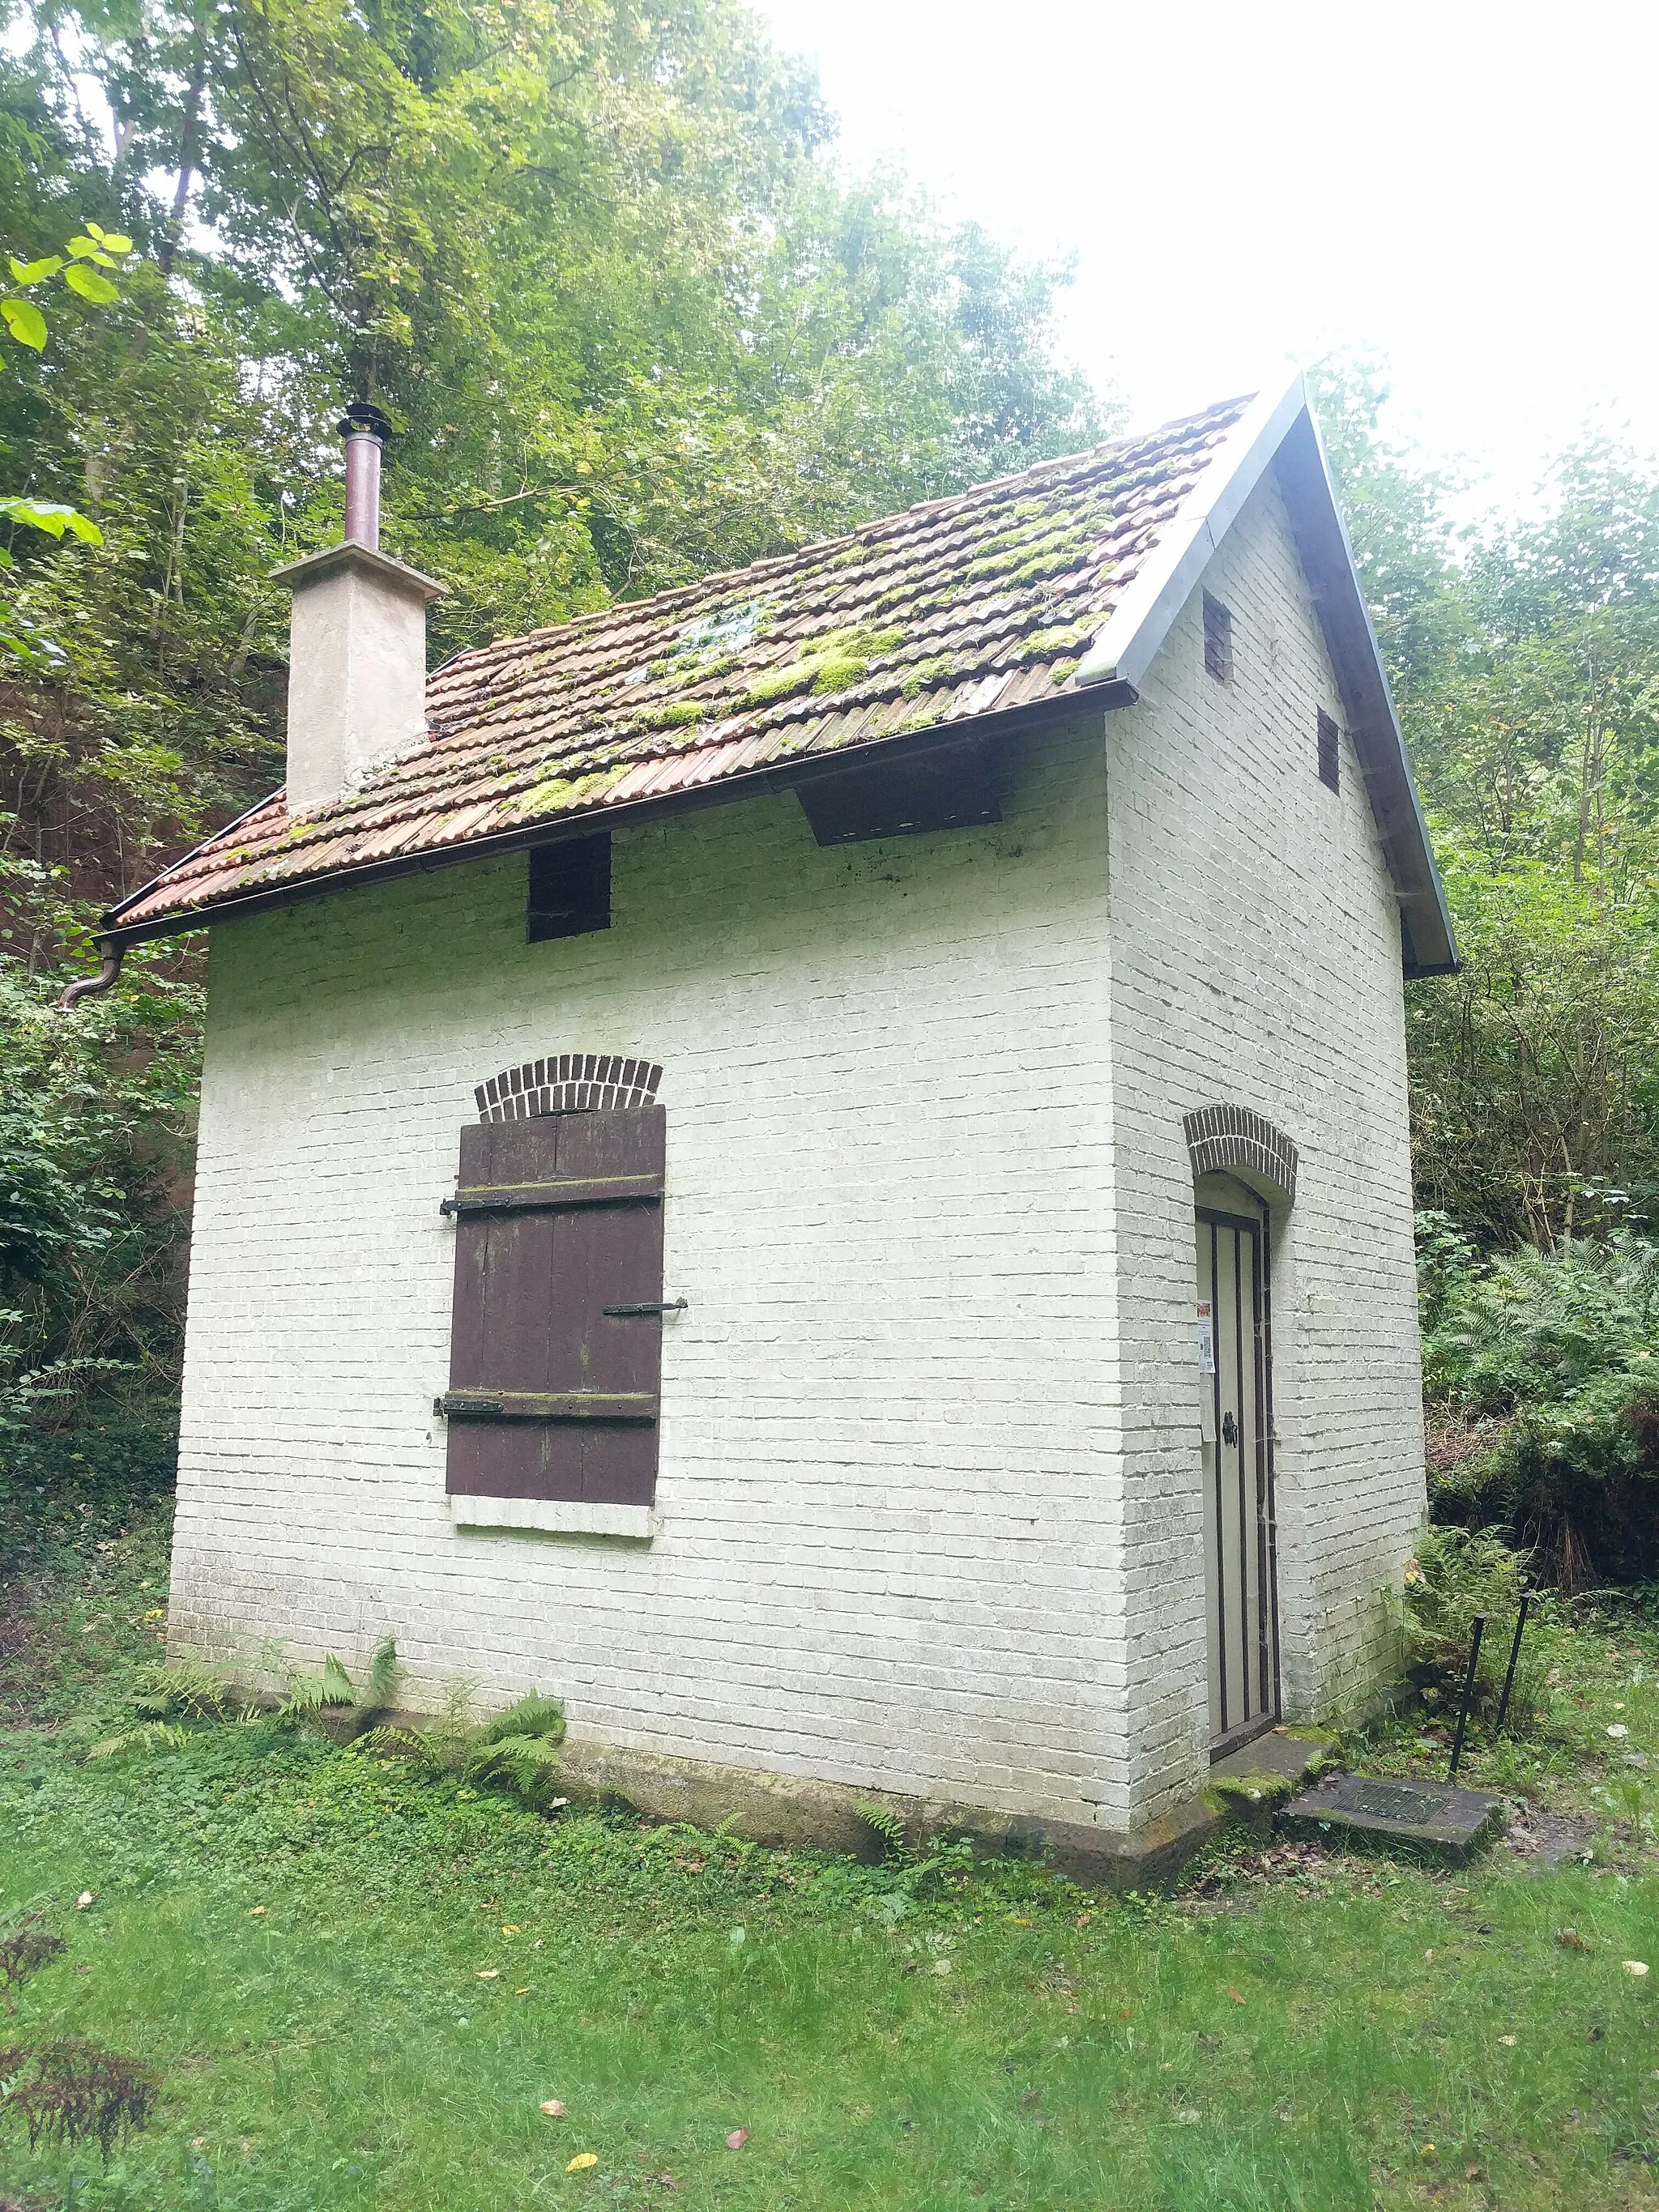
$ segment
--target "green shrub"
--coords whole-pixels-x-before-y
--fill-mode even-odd
[[[58,1431],[33,1425],[37,1408],[21,1406],[10,1421],[0,1406],[0,1571],[17,1571],[44,1557],[130,1525],[135,1517],[171,1492],[175,1480],[178,1440],[176,1405],[164,1402],[153,1407],[124,1408]],[[0,1397],[16,1396],[22,1379],[15,1376],[0,1389]]]
[[[1419,1285],[1425,1325],[1425,1388],[1431,1427],[1431,1504],[1437,1520],[1471,1528],[1499,1527],[1535,1554],[1539,1571],[1571,1588],[1653,1577],[1659,1564],[1659,1247],[1624,1231],[1604,1240],[1569,1239],[1549,1253],[1528,1248],[1484,1262],[1444,1215],[1425,1215],[1419,1222]]]
[[[1531,1563],[1528,1555],[1513,1550],[1492,1532],[1431,1525],[1422,1529],[1395,1606],[1408,1656],[1407,1676],[1432,1710],[1461,1696],[1477,1615],[1486,1621],[1477,1669],[1474,1710],[1491,1716],[1500,1698],[1516,1621]],[[1543,1669],[1524,1650],[1518,1667],[1507,1723],[1518,1734],[1528,1732],[1547,1697]]]

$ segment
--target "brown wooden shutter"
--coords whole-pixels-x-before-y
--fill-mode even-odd
[[[459,1189],[447,1208],[458,1216],[450,1390],[441,1402],[448,1417],[447,1490],[455,1494],[641,1504],[652,1503],[657,1467],[661,1333],[659,1312],[606,1313],[606,1307],[658,1307],[662,1298],[665,1110],[653,1108],[569,1114],[470,1127],[462,1131]]]

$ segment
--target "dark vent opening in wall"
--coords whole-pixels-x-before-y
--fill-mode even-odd
[[[1340,735],[1338,724],[1322,709],[1317,716],[1317,743],[1318,772],[1320,779],[1333,793],[1340,791]]]
[[[1206,591],[1203,596],[1204,660],[1206,672],[1219,682],[1229,683],[1233,678],[1232,617],[1228,608]]]
[[[827,846],[998,823],[1002,819],[998,793],[983,746],[953,746],[835,773],[821,773],[799,787],[798,796],[818,844]]]
[[[528,893],[526,938],[532,942],[574,936],[608,928],[611,925],[611,834],[601,833],[589,837],[532,848],[528,854]]]

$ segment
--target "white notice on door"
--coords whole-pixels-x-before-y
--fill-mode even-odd
[[[1200,1371],[1207,1376],[1216,1372],[1214,1327],[1212,1301],[1205,1300],[1197,1303],[1198,1344]]]

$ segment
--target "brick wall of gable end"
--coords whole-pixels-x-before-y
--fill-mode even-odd
[[[535,1686],[566,1698],[574,1733],[691,1757],[1077,1819],[1121,1820],[1128,1802],[1115,1420],[1103,1344],[1112,1290],[1106,1089],[1103,750],[1099,723],[1036,744],[1014,772],[1001,828],[826,851],[787,797],[691,816],[616,839],[611,930],[527,946],[523,861],[474,865],[222,927],[214,939],[178,1527],[175,1632],[219,1650],[281,1638],[297,1656],[337,1650],[351,1664],[392,1633],[424,1695],[469,1676],[495,1701]],[[665,1327],[659,1534],[650,1547],[455,1534],[446,1514],[443,1433],[429,1410],[447,1379],[453,1229],[438,1215],[481,1079],[551,1052],[582,1048],[660,1063],[669,1134],[666,1284],[690,1309]]]
[[[1301,1154],[1294,1207],[1275,1210],[1273,1292],[1279,1529],[1286,1707],[1304,1717],[1364,1696],[1388,1661],[1378,1592],[1398,1572],[1425,1505],[1399,933],[1395,902],[1351,740],[1344,734],[1340,795],[1317,776],[1317,713],[1340,714],[1336,688],[1276,488],[1269,477],[1223,544],[1204,583],[1233,613],[1233,680],[1224,687],[1206,674],[1197,594],[1149,673],[1143,703],[1109,723],[1114,1122],[1124,1309],[1126,1580],[1147,1607],[1138,1686],[1144,1812],[1188,1784],[1202,1759],[1204,1644],[1190,1164],[1182,1115],[1218,1102],[1253,1108],[1289,1135]]]

